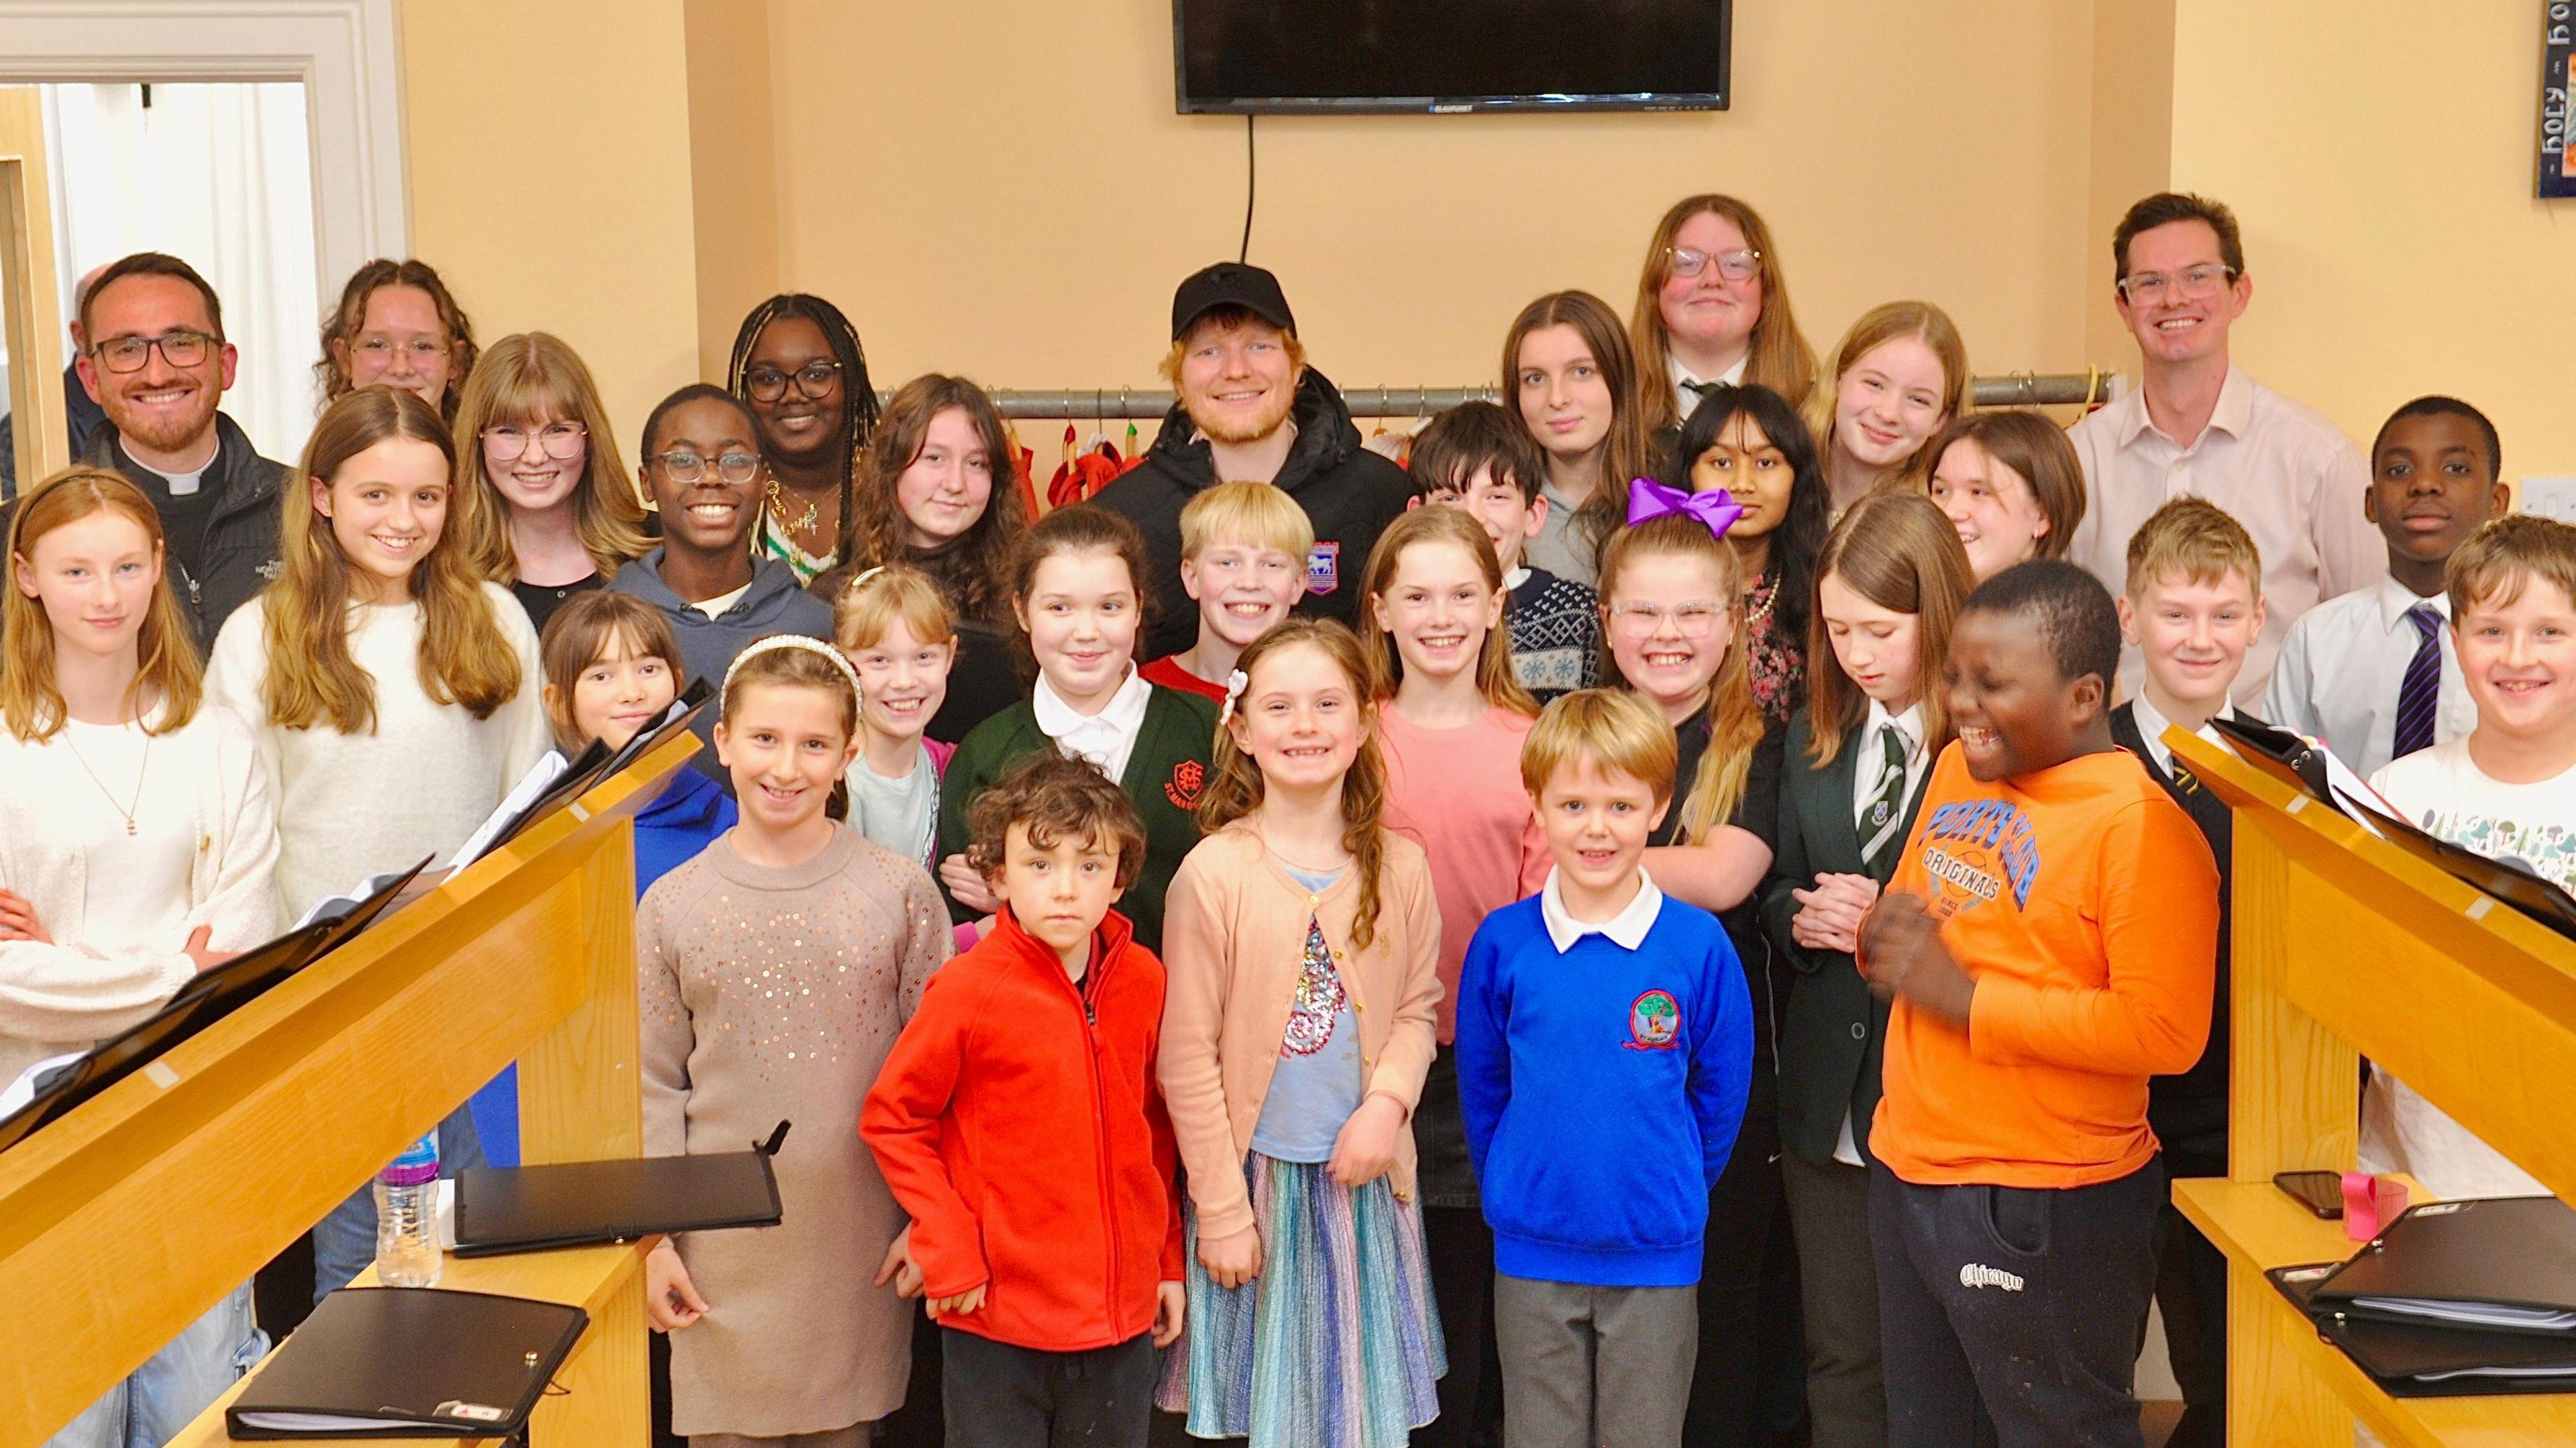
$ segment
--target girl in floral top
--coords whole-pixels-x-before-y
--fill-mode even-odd
[[[1666,485],[1690,492],[1728,491],[1746,511],[1725,534],[1749,586],[1745,593],[1746,660],[1753,696],[1769,728],[1781,729],[1805,701],[1805,646],[1815,587],[1815,563],[1830,528],[1828,492],[1812,438],[1796,412],[1777,394],[1759,385],[1720,389],[1708,395],[1687,422],[1667,464]]]

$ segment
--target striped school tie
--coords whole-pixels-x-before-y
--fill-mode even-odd
[[[2393,736],[2392,758],[2399,758],[2430,747],[2434,742],[2434,729],[2441,668],[2439,633],[2442,623],[2441,615],[2429,604],[2416,604],[2404,616],[2420,633],[2420,641],[2402,676]]]
[[[1862,852],[1865,866],[1873,875],[1879,873],[1885,854],[1901,842],[1906,776],[1907,743],[1901,730],[1891,724],[1880,729],[1883,758],[1877,786],[1870,803],[1862,811],[1858,822],[1864,843]]]

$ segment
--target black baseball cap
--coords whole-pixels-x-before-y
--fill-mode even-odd
[[[1296,331],[1293,317],[1276,277],[1266,269],[1239,263],[1219,262],[1204,268],[1184,280],[1176,291],[1172,309],[1172,340],[1179,341],[1202,315],[1218,307],[1238,307],[1291,334]]]

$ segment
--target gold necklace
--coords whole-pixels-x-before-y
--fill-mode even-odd
[[[135,815],[138,810],[148,764],[151,736],[146,733],[132,801],[124,806],[118,806],[112,794],[83,756],[73,740],[67,722],[64,734],[64,742],[93,783],[122,818],[128,835],[135,836],[138,832]]]
[[[809,501],[800,517],[790,520],[787,515],[785,498],[779,482],[774,477],[768,484],[766,498],[772,516],[792,537],[806,535],[815,531],[819,522],[819,502]]]

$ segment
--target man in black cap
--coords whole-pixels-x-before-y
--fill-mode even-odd
[[[1161,366],[1179,396],[1142,464],[1104,488],[1094,501],[1135,521],[1146,539],[1151,573],[1144,586],[1154,601],[1141,657],[1149,660],[1189,648],[1196,638],[1197,611],[1180,580],[1180,512],[1198,492],[1221,481],[1270,481],[1291,495],[1307,513],[1317,540],[1308,560],[1308,590],[1297,611],[1361,626],[1358,585],[1369,550],[1387,524],[1404,511],[1409,491],[1402,469],[1366,448],[1337,389],[1308,365],[1278,279],[1262,268],[1220,261],[1181,283],[1173,302],[1170,352]]]

